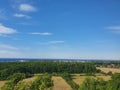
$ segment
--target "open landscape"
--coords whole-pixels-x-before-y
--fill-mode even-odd
[[[94,67],[100,63],[84,62],[64,62],[46,61],[37,61],[35,62],[1,62],[0,65],[0,90],[87,90],[85,89],[89,88],[89,90],[95,90],[97,89],[95,88],[99,88],[96,90],[111,90],[116,87],[118,89],[114,89],[115,90],[119,90],[119,87],[116,85],[119,85],[120,74],[119,70],[120,70],[119,68],[107,68],[103,66],[102,68],[100,67]],[[115,85],[111,82],[113,81],[116,83]],[[105,64],[109,65],[113,62]],[[118,63],[114,65],[119,65],[120,63]],[[110,85],[111,87],[109,88],[108,86]],[[117,79],[115,82],[114,79]],[[88,84],[88,86],[84,86]],[[97,83],[101,83],[99,84],[97,85]],[[102,66],[102,64],[99,65]],[[95,84],[96,86],[94,86]],[[15,67],[17,68],[14,68]],[[103,89],[100,89],[101,88]]]
[[[0,0],[0,90],[120,90],[120,0]]]

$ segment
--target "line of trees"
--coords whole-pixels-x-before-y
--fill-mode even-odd
[[[51,79],[51,75],[45,74],[47,75],[40,76],[32,83],[31,88],[30,90],[52,90],[53,83]]]
[[[14,62],[4,63],[0,63],[0,80],[5,80],[11,75],[15,73],[24,73],[28,75],[32,74],[41,73],[61,73],[65,72],[72,73],[83,73],[90,74],[98,72],[101,72],[95,68],[97,67],[95,67],[92,63],[88,63],[72,62],[58,62],[46,61],[42,61],[40,62]]]
[[[66,80],[66,82],[70,85],[73,90],[78,90],[79,86],[79,85],[76,84],[72,79],[72,77],[69,73],[65,72],[62,74],[61,73],[62,78]]]

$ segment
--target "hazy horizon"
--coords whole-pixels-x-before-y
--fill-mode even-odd
[[[116,0],[117,1],[109,0],[111,1],[103,0],[87,0],[83,1],[77,0],[1,0],[0,3],[0,58],[50,58],[57,59],[55,58],[82,59],[101,59],[120,60],[120,5],[120,1]]]

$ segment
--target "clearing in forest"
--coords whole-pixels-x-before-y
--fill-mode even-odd
[[[54,90],[72,90],[72,89],[62,77],[58,76],[52,76],[53,84],[54,84],[53,89]]]
[[[104,72],[106,73],[110,72],[115,73],[120,73],[120,69],[114,68],[103,68],[99,67],[101,68],[97,67],[97,69],[99,69]]]

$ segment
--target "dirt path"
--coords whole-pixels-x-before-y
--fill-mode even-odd
[[[53,76],[52,78],[54,86],[53,85],[53,90],[72,90],[72,89],[66,82],[62,77],[58,76]]]

